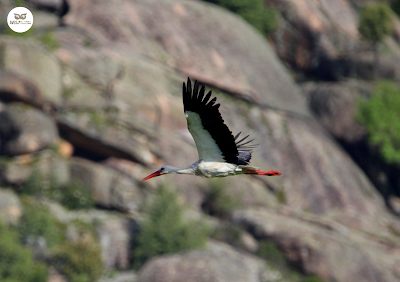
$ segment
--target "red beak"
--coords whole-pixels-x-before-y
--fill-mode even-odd
[[[141,182],[157,176],[160,176],[161,174],[161,172],[159,171],[157,171],[153,173],[139,181]]]

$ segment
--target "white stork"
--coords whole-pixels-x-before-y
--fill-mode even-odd
[[[248,135],[237,142],[240,132],[234,137],[231,132],[225,124],[218,110],[220,104],[215,104],[216,98],[210,100],[211,94],[211,90],[204,98],[205,89],[203,84],[199,92],[199,85],[196,80],[192,91],[191,81],[188,77],[187,86],[183,82],[183,100],[184,110],[187,121],[188,128],[195,142],[198,152],[199,160],[190,166],[182,169],[169,166],[165,166],[139,181],[144,181],[154,177],[169,174],[186,174],[200,176],[209,178],[216,177],[223,177],[241,174],[251,174],[273,176],[282,174],[277,171],[261,171],[251,166],[247,166],[251,159],[252,149],[256,145],[247,145],[255,139],[247,141]]]

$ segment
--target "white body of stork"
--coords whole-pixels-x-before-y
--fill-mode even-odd
[[[231,132],[225,124],[219,112],[219,108],[220,104],[215,104],[216,98],[211,99],[211,90],[205,96],[205,89],[204,84],[199,90],[199,85],[196,81],[192,90],[190,77],[186,86],[183,82],[183,100],[184,110],[189,130],[194,139],[199,155],[199,160],[190,166],[182,169],[169,166],[165,166],[140,181],[144,181],[154,177],[169,174],[184,174],[195,175],[209,178],[216,177],[223,177],[241,174],[251,174],[273,176],[282,174],[276,171],[261,171],[254,167],[248,166],[254,145],[247,145],[254,140],[247,140],[249,135],[236,142],[240,133],[234,137]]]

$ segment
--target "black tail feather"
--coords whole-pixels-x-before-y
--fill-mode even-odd
[[[250,150],[240,150],[238,153],[238,158],[237,164],[240,165],[245,165],[249,164],[250,161],[252,156],[252,151]]]
[[[250,136],[251,135],[248,135],[246,136],[239,141],[235,142],[238,144],[240,143]]]
[[[235,137],[234,137],[236,142],[235,143],[238,150],[238,160],[237,164],[241,165],[245,165],[249,164],[250,161],[252,156],[252,149],[253,149],[259,144],[248,144],[254,141],[254,139],[248,140],[247,139],[250,135],[245,136],[245,137],[238,141],[236,141],[239,137],[241,133],[240,131]]]
[[[241,132],[239,132],[234,138],[236,142],[236,139],[240,136]]]

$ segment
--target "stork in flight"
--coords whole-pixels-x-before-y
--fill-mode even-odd
[[[249,135],[239,140],[240,132],[234,137],[231,132],[225,124],[219,112],[219,108],[220,104],[215,104],[216,98],[211,99],[211,92],[210,90],[204,98],[205,90],[204,84],[199,91],[199,84],[196,80],[192,91],[191,81],[189,77],[186,86],[183,82],[183,100],[184,110],[187,121],[188,128],[195,142],[198,152],[199,160],[190,166],[182,169],[169,166],[165,166],[139,181],[144,181],[154,177],[169,174],[186,174],[200,176],[209,178],[216,177],[223,177],[241,174],[249,174],[273,176],[282,174],[277,171],[261,171],[254,167],[248,166],[252,155],[252,149],[256,146],[249,144],[254,140],[247,140]]]

